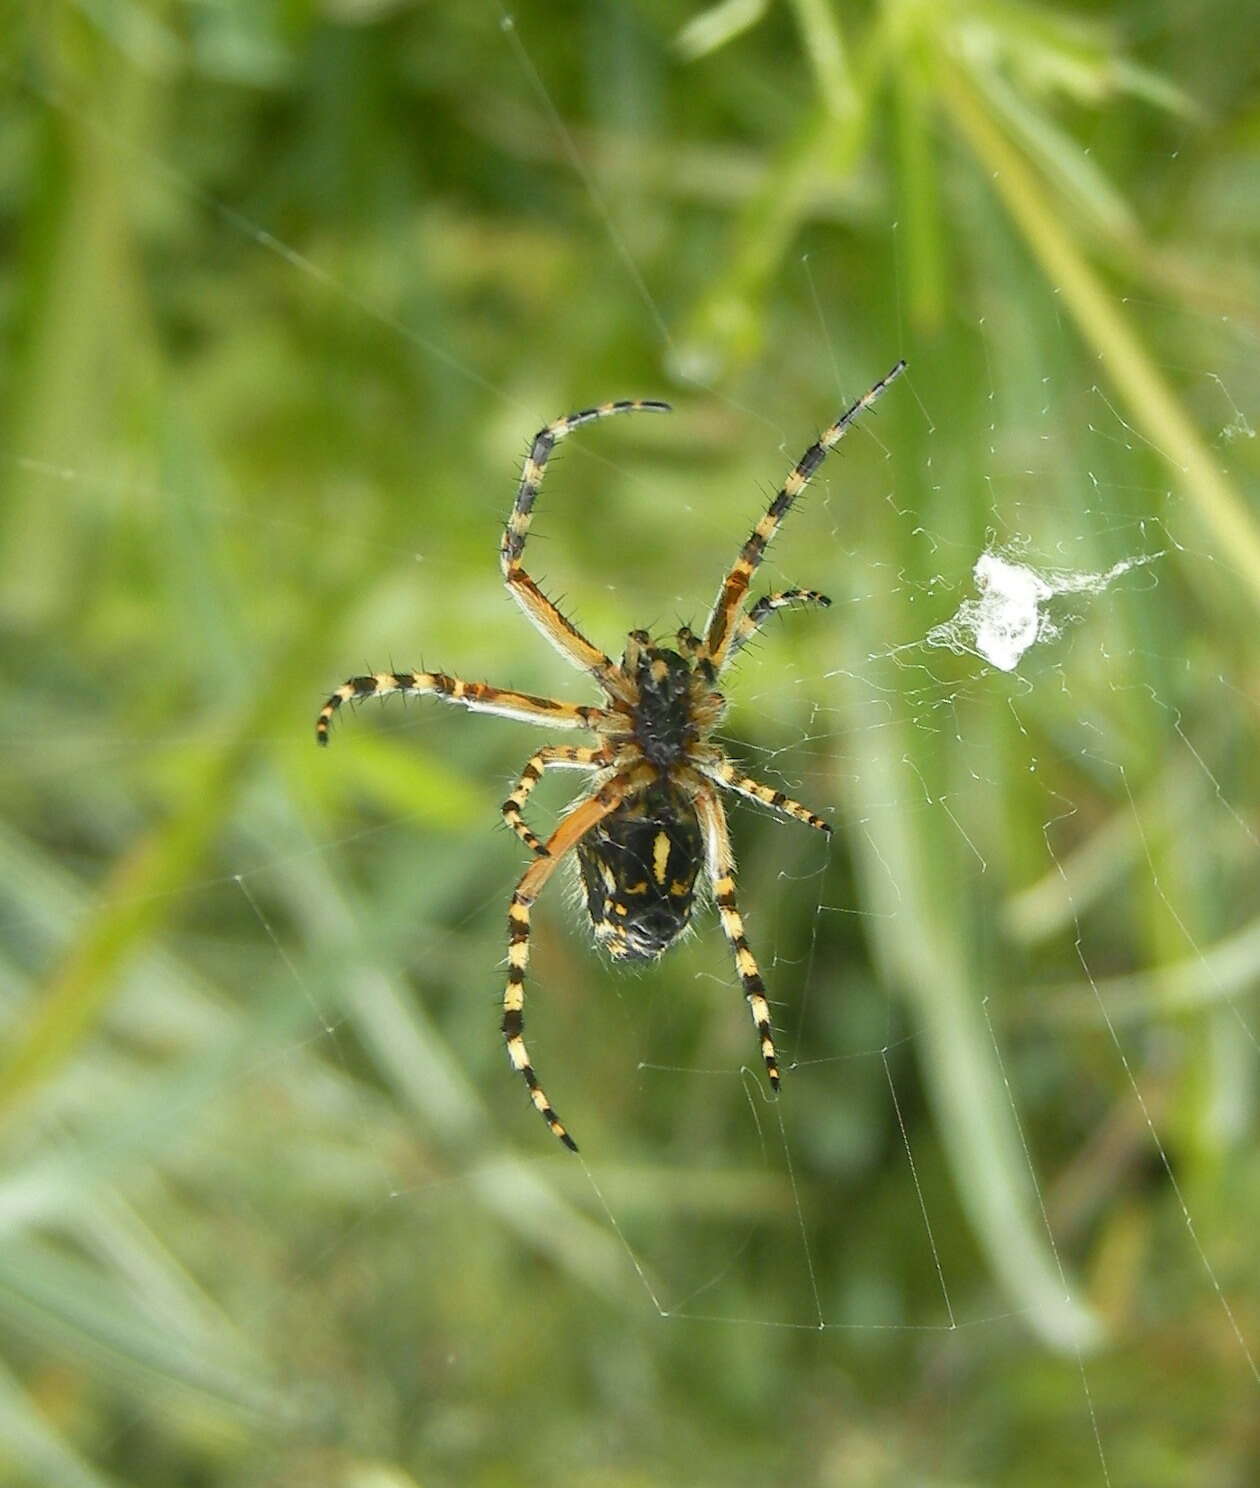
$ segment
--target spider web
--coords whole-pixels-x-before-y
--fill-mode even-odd
[[[300,1310],[334,1257],[387,1273],[384,1252],[458,1212],[466,1225],[500,1224],[551,1260],[566,1279],[672,1330],[818,1332],[825,1360],[897,1333],[931,1353],[921,1378],[975,1356],[964,1334],[996,1356],[1030,1332],[1058,1350],[1098,1481],[1112,1482],[1113,1425],[1092,1384],[1106,1323],[1075,1265],[1082,1230],[1099,1223],[1108,1176],[1155,1164],[1183,1233],[1165,1235],[1164,1282],[1212,1296],[1224,1378],[1259,1385],[1260,1327],[1236,1264],[1237,1231],[1180,1181],[1172,1098],[1153,1043],[1162,1017],[1201,1012],[1235,1101],[1245,1102],[1260,1045],[1250,992],[1253,905],[1207,914],[1166,839],[1164,797],[1234,865],[1254,857],[1256,835],[1225,763],[1252,706],[1245,679],[1221,677],[1221,716],[1201,717],[1156,681],[1190,665],[1179,635],[1145,636],[1139,605],[1178,574],[1206,587],[1238,584],[1228,556],[1209,549],[1180,495],[1149,484],[1148,449],[1103,387],[1046,387],[1044,406],[1005,406],[987,324],[973,325],[994,410],[988,529],[978,536],[937,501],[908,490],[878,419],[868,420],[826,466],[761,571],[767,589],[818,581],[813,554],[839,554],[838,572],[862,575],[824,619],[833,655],[792,645],[790,627],[821,622],[781,616],[734,669],[725,746],[757,776],[831,815],[852,864],[796,825],[732,805],[744,914],[773,999],[786,1079],[780,1100],[765,1092],[727,951],[711,921],[663,965],[622,977],[593,959],[552,904],[529,989],[530,1041],[544,1080],[584,1147],[577,1162],[548,1149],[533,1117],[493,1136],[460,1052],[494,1036],[492,999],[440,1014],[371,959],[362,898],[338,886],[369,853],[409,866],[410,813],[332,839],[312,840],[294,810],[258,790],[253,827],[227,847],[229,871],[181,890],[194,918],[240,901],[242,973],[281,985],[266,1051],[225,1048],[222,1070],[200,1090],[163,1080],[100,1151],[78,1146],[72,1123],[92,1100],[119,1096],[125,1072],[105,1066],[61,1109],[58,1156],[111,1171],[113,1153],[162,1152],[162,1131],[206,1119],[186,1161],[212,1164],[226,1109],[267,1089],[331,1129],[345,1104],[376,1102],[359,1077],[364,1050],[386,1074],[405,1124],[426,1123],[456,1157],[413,1174],[393,1141],[351,1149],[323,1181],[346,1197],[354,1219],[335,1218],[254,1313],[254,1328],[294,1327],[293,1354],[327,1341]],[[95,135],[172,192],[192,193],[315,295],[340,298],[352,316],[481,388],[523,437],[542,411],[253,220],[90,118]],[[614,601],[633,591],[624,624],[694,622],[760,507],[755,489],[741,504],[680,500],[702,589],[680,593],[649,567],[603,579]],[[1030,1134],[1047,1095],[1029,1088],[1048,1044],[1110,1098],[1098,1147],[1052,1171]],[[534,53],[504,11],[505,40],[578,171],[609,248],[669,359],[677,340],[599,187],[563,127]],[[946,953],[965,914],[973,938],[1012,937],[1030,966],[1026,992],[985,984],[930,990],[958,968],[915,964],[915,926],[923,915]],[[1255,337],[1226,316],[1185,378],[1203,385],[1222,462],[1245,450],[1253,429],[1231,394]],[[702,388],[694,398],[763,426],[767,491],[812,437],[794,397],[772,411]],[[591,1037],[617,1046],[628,1076],[611,1101],[551,1055],[559,1019],[580,1016]],[[1168,922],[1161,965],[1128,965],[1099,910],[1118,883]],[[100,905],[70,881],[12,890],[7,923],[37,936]],[[440,531],[360,554],[370,564],[414,557],[432,590],[494,584],[492,547],[479,576],[445,561]],[[933,441],[921,488],[931,494],[951,456],[948,419],[920,389],[914,349],[890,326],[887,364],[906,351],[912,368],[900,388]],[[825,311],[842,293],[812,257],[800,264],[839,409],[864,389],[839,373],[839,341]],[[111,472],[54,466],[33,451],[8,452],[27,477],[147,503],[159,495]],[[1037,838],[1007,843],[992,804],[1014,773],[1041,802]],[[35,720],[13,746],[48,748],[47,780],[73,768],[113,769],[135,744],[82,748],[66,766]],[[821,1251],[828,1213],[857,1196],[870,1208],[860,1255]],[[631,456],[590,439],[569,463],[652,493]],[[158,954],[130,979],[118,1019],[149,1019],[168,972]],[[868,561],[853,520],[855,503],[876,504],[904,562]],[[561,542],[573,488],[555,471],[531,553]],[[449,930],[452,947],[468,923],[499,917],[515,876],[509,851],[500,875]],[[1054,475],[1063,440],[1086,449],[1091,488],[1064,494]],[[208,1040],[227,1035],[215,996],[178,975]],[[971,1113],[994,1124],[988,1135],[957,1116],[968,1079],[988,1080],[1000,1100]],[[947,902],[932,900],[918,855],[934,845],[952,864]],[[879,1263],[879,1235],[895,1224],[917,1236],[897,1268]],[[631,1129],[617,1152],[665,1151],[660,1167],[605,1157],[613,1124]],[[402,710],[380,721],[389,736],[454,726]],[[105,1255],[125,1220],[107,1204],[87,1233]],[[9,1230],[50,1210],[9,1185]],[[950,1053],[951,1020],[961,1008],[984,1037]],[[924,1111],[958,1127],[978,1148],[953,1154]],[[564,784],[543,781],[530,811],[540,821],[563,800]],[[268,527],[268,516],[230,504],[220,514],[249,532]],[[1139,324],[1157,339],[1167,306],[1129,304]],[[469,498],[489,525],[506,510],[504,491]],[[1167,741],[1167,758],[1153,771],[1139,743],[1153,732]],[[989,884],[1015,862],[1023,888],[996,896]],[[942,780],[935,748],[944,739],[964,769]],[[995,1183],[961,1181],[966,1161],[994,1164]],[[984,1247],[985,1224],[1009,1234],[1010,1254]],[[224,1216],[246,1224],[256,1196],[241,1195]],[[903,635],[885,632],[887,614],[921,616]],[[527,1326],[528,1301],[509,1298],[511,1330]],[[292,950],[299,943],[333,951],[327,966]],[[683,1130],[663,1130],[659,1110],[684,1113]],[[788,1292],[764,1287],[767,1270],[790,1275]],[[442,892],[439,871],[406,893]],[[1117,803],[1110,820],[1093,820],[1100,798]],[[162,1301],[187,1323],[187,1296]],[[546,691],[546,656],[531,684]],[[350,522],[332,535],[354,548]],[[387,914],[407,912],[399,887]]]

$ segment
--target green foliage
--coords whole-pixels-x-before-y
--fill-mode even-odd
[[[59,0],[6,27],[1,158],[0,617],[5,641],[0,846],[0,1482],[20,1484],[858,1484],[1245,1483],[1255,1478],[1260,1309],[1254,1259],[1257,926],[1252,619],[1260,591],[1255,489],[1256,9],[1210,0],[1164,9],[923,0],[595,4],[199,3]],[[743,902],[793,1068],[774,1106],[751,1074],[753,1036],[714,926],[638,977],[613,974],[556,900],[541,909],[528,1017],[538,1064],[590,1167],[555,1149],[505,1066],[496,1028],[505,909],[520,851],[494,824],[503,784],[543,736],[432,704],[343,714],[330,751],[313,747],[313,713],[345,675],[395,661],[590,700],[502,594],[494,554],[518,458],[542,421],[607,396],[670,396],[673,420],[616,420],[573,439],[549,477],[531,560],[606,648],[633,625],[697,622],[761,498],[814,433],[903,354],[911,371],[826,466],[766,571],[831,593],[832,610],[783,620],[736,672],[726,733],[737,755],[837,821],[836,849],[751,811],[735,814]],[[1147,557],[1008,674],[923,642],[969,596],[976,555],[1022,538],[1035,567],[1095,574]],[[547,779],[530,813],[545,822],[566,797]]]

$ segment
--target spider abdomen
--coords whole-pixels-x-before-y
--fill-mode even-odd
[[[695,885],[702,857],[702,840],[695,810],[685,793],[662,778],[622,804],[579,842],[577,852],[587,907],[597,939],[615,959],[652,959],[663,953],[688,926],[694,903]]]

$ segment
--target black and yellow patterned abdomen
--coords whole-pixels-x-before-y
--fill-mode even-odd
[[[667,949],[690,923],[696,880],[702,858],[702,840],[695,811],[687,795],[664,779],[658,781],[605,818],[576,845],[588,910],[598,941],[617,959],[653,959]]]

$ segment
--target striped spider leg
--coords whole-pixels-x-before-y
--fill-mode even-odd
[[[548,458],[557,443],[582,424],[621,413],[638,411],[669,412],[671,407],[662,401],[639,399],[610,402],[561,417],[538,432],[533,439],[500,546],[501,570],[508,590],[540,633],[571,663],[594,676],[604,689],[618,695],[618,673],[611,660],[583,635],[541,591],[522,565],[521,559]],[[492,712],[521,721],[566,727],[588,727],[603,711],[461,680],[439,673],[413,672],[362,676],[350,679],[332,695],[319,714],[316,727],[318,741],[326,744],[332,716],[344,702],[393,693],[432,694],[478,711]]]
[[[892,370],[849,408],[796,462],[765,514],[746,541],[718,593],[706,627],[705,647],[715,670],[719,675],[734,652],[758,627],[740,627],[741,611],[753,576],[782,521],[832,448],[840,441],[856,418],[874,403],[905,368],[905,362],[900,360]],[[790,601],[787,595],[777,595],[760,602],[764,614]]]
[[[502,1030],[511,1064],[520,1072],[528,1088],[530,1099],[553,1133],[569,1150],[578,1151],[576,1142],[559,1119],[536,1076],[524,1042],[524,981],[529,959],[532,906],[564,856],[603,819],[613,814],[632,791],[645,782],[642,770],[615,776],[594,794],[582,800],[563,817],[545,845],[525,871],[512,894],[508,914],[508,973],[504,992]]]
[[[522,556],[531,523],[533,508],[544,477],[546,464],[555,446],[582,424],[618,414],[637,411],[670,412],[670,404],[655,400],[634,399],[609,402],[556,419],[535,435],[522,471],[513,507],[500,544],[500,566],[507,588],[536,629],[574,666],[593,675],[606,691],[611,681],[616,691],[618,672],[610,658],[595,646],[546,597],[522,565]]]
[[[827,821],[780,790],[767,786],[744,774],[723,754],[696,756],[691,762],[694,768],[711,781],[742,796],[770,807],[781,815],[801,822],[830,836],[834,830]]]
[[[733,658],[761,629],[769,615],[781,609],[814,605],[826,608],[833,603],[827,595],[812,590],[794,589],[766,595],[756,601],[749,612],[739,617],[728,655],[728,660]]]
[[[589,728],[606,717],[604,710],[496,687],[480,682],[469,682],[443,673],[413,672],[371,674],[352,678],[336,690],[321,709],[316,722],[316,739],[322,746],[327,744],[333,715],[347,702],[394,693],[432,695],[472,710],[497,714],[517,721],[558,728]]]
[[[750,1009],[770,1085],[777,1092],[780,1082],[780,1073],[773,1039],[769,1006],[765,994],[765,985],[744,933],[743,921],[737,905],[734,861],[724,809],[718,796],[709,787],[701,787],[695,798],[695,809],[705,840],[706,866],[723,933],[732,947],[737,971]]]
[[[501,806],[501,812],[507,824],[536,856],[547,856],[548,849],[526,824],[523,817],[524,806],[542,774],[549,768],[562,767],[593,771],[612,763],[612,756],[605,747],[587,748],[571,746],[548,746],[538,751],[527,761],[511,793]]]

